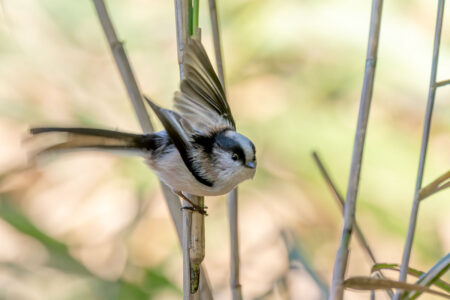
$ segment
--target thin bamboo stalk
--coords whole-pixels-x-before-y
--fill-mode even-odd
[[[230,284],[232,292],[232,300],[238,300],[242,299],[242,295],[241,286],[239,278],[240,268],[239,247],[238,218],[238,191],[236,187],[228,196],[228,211],[229,217],[230,239]],[[219,79],[220,80],[225,91],[225,80],[221,44],[220,34],[216,1],[214,0],[209,0],[209,7],[213,37],[216,62]]]
[[[183,300],[188,300],[192,299],[190,284],[190,259],[189,254],[190,239],[191,219],[192,213],[185,209],[182,213],[182,239],[183,265]],[[184,45],[186,44],[188,32],[187,16],[188,12],[188,7],[184,1],[180,0],[175,0],[176,27],[177,37],[178,61],[180,73],[180,79],[183,79],[183,57]],[[187,201],[183,200],[183,206],[190,206]]]
[[[93,0],[99,19],[109,44],[123,81],[125,85],[130,99],[132,103],[142,129],[145,133],[149,133],[153,131],[153,128],[142,100],[142,96],[135,77],[123,47],[123,43],[118,39],[110,18],[103,0]]]
[[[242,300],[242,289],[239,278],[240,272],[239,244],[238,237],[239,237],[238,232],[238,188],[236,188],[229,194],[228,199],[229,225],[230,231],[230,276],[230,282],[232,293],[232,300]]]
[[[348,247],[350,242],[355,215],[356,204],[364,145],[372,96],[376,65],[377,54],[381,20],[383,0],[372,0],[372,5],[370,29],[364,79],[360,103],[360,107],[355,138],[353,152],[350,174],[344,211],[344,222],[340,244],[337,254],[334,267],[332,285],[330,295],[330,299],[339,300],[343,298],[343,283],[347,266],[349,251]]]
[[[142,100],[142,94],[140,90],[125,51],[122,44],[119,40],[113,26],[106,7],[103,0],[93,0],[99,19],[119,70],[123,81],[126,86],[128,94],[133,104],[134,109],[142,129],[145,133],[149,133],[153,131],[153,128]],[[181,244],[182,241],[182,217],[180,212],[181,206],[178,197],[172,193],[170,188],[161,182],[162,190],[171,216],[176,228],[176,231]],[[202,299],[208,300],[213,299],[209,283],[205,276],[201,276],[200,281]]]
[[[190,245],[190,236],[192,216],[192,212],[185,209],[182,214],[183,223],[182,238],[183,265],[183,300],[192,300],[193,296],[191,293],[191,286],[190,263],[190,253],[189,249]],[[183,203],[186,207],[189,204],[183,199]]]
[[[334,197],[336,200],[340,208],[342,213],[344,212],[344,207],[345,203],[343,198],[337,189],[334,183],[328,173],[324,165],[316,152],[313,152],[313,157],[320,171],[322,176],[332,192]],[[356,236],[362,247],[365,250],[373,264],[376,265],[377,261],[374,254],[369,245],[355,218],[354,225]],[[393,295],[394,295],[391,289],[386,290],[390,299],[392,299]],[[376,277],[386,278],[380,270],[377,275],[381,275]]]
[[[199,213],[184,209],[182,215],[183,235],[182,239],[183,261],[183,299],[193,299],[193,295],[197,293],[199,286],[204,286],[200,282],[206,283],[201,275],[201,263],[205,257],[204,215]],[[186,0],[175,0],[175,10],[176,18],[177,38],[178,60],[181,80],[184,76],[183,69],[183,53],[186,42],[190,32],[188,19],[190,10],[198,16],[198,1],[195,2],[195,9],[190,7],[192,1]],[[193,204],[203,206],[205,198],[188,195]],[[200,39],[200,30],[197,28],[192,28],[195,33],[196,37]],[[192,206],[187,201],[183,200],[183,206]],[[198,20],[192,20],[193,24],[198,24]]]
[[[415,231],[418,214],[420,200],[419,193],[421,189],[423,180],[423,176],[425,165],[427,148],[428,144],[435,96],[437,87],[436,82],[437,70],[439,54],[442,29],[445,0],[439,0],[438,4],[436,21],[434,42],[432,63],[429,88],[422,139],[420,155],[415,189],[407,236],[404,248],[400,272],[399,281],[406,281],[410,257]],[[396,300],[400,299],[401,294],[401,290],[398,290],[394,299]]]
[[[192,217],[192,212],[185,209],[182,212],[182,223],[183,227],[182,234],[183,270],[183,300],[191,300],[193,297],[191,293],[191,285],[190,262],[190,253],[189,249],[190,245],[191,221]],[[187,37],[189,33],[188,24],[188,12],[189,8],[185,0],[175,0],[176,25],[177,31],[177,39],[178,59],[180,74],[180,79],[182,79],[184,75],[183,70],[183,55],[184,47],[187,41]],[[187,201],[183,200],[183,206],[191,206]]]
[[[188,7],[183,8],[185,1],[181,0],[175,0],[175,11],[176,23],[177,49],[178,59],[180,78],[183,78],[183,56],[184,46],[186,42],[188,33],[187,31],[188,26],[187,21],[187,11]]]
[[[225,91],[225,85],[224,74],[222,54],[221,42],[220,35],[219,24],[217,12],[217,6],[215,0],[209,0],[209,9],[211,22],[213,39],[214,45],[215,56],[218,74],[220,80]]]

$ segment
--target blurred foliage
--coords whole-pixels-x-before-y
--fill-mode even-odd
[[[71,256],[66,245],[50,237],[38,229],[15,207],[9,202],[4,197],[1,201],[0,217],[20,232],[29,236],[40,242],[46,249],[48,253],[49,259],[46,263],[48,266],[69,274],[86,277],[91,281],[90,285],[93,287],[94,299],[103,299],[107,300],[112,299],[131,300],[138,299],[151,299],[161,290],[169,289],[181,295],[181,290],[176,286],[157,269],[149,269],[143,270],[143,275],[140,283],[135,283],[127,282],[123,280],[111,281],[104,280],[87,270],[85,266]]]

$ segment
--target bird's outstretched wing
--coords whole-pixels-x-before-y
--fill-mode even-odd
[[[229,106],[227,102],[225,93],[222,85],[212,66],[207,54],[200,41],[193,38],[189,38],[184,51],[183,61],[184,67],[184,77],[181,82],[180,87],[180,92],[175,93],[174,106],[175,110],[197,130],[201,132],[207,133],[216,128],[220,129],[227,127],[231,129],[235,129],[235,123]]]

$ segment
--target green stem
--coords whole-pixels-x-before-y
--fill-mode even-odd
[[[192,36],[196,33],[196,29],[198,28],[199,24],[199,0],[189,0],[189,16],[188,21],[189,35]]]
[[[188,17],[189,32],[190,36],[192,36],[196,34],[196,30],[199,26],[199,0],[189,0],[189,19]],[[204,208],[204,197],[202,197],[201,196],[199,205]]]
[[[193,14],[192,12],[193,25],[192,34],[194,34],[196,30],[199,26],[199,0],[193,0]]]

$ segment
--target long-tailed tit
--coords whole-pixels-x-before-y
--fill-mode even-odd
[[[146,100],[164,126],[165,130],[149,134],[134,134],[102,129],[78,128],[37,127],[30,130],[33,135],[47,133],[65,135],[64,141],[47,147],[41,152],[87,149],[127,151],[142,156],[163,182],[172,188],[174,192],[186,199],[182,192],[199,196],[221,195],[229,192],[242,181],[253,178],[256,167],[255,146],[248,138],[236,132],[235,123],[222,86],[201,43],[195,39],[189,39],[186,45],[183,58],[184,68],[184,76],[180,85],[180,91],[175,93],[174,102],[174,111],[162,108],[145,96]]]

